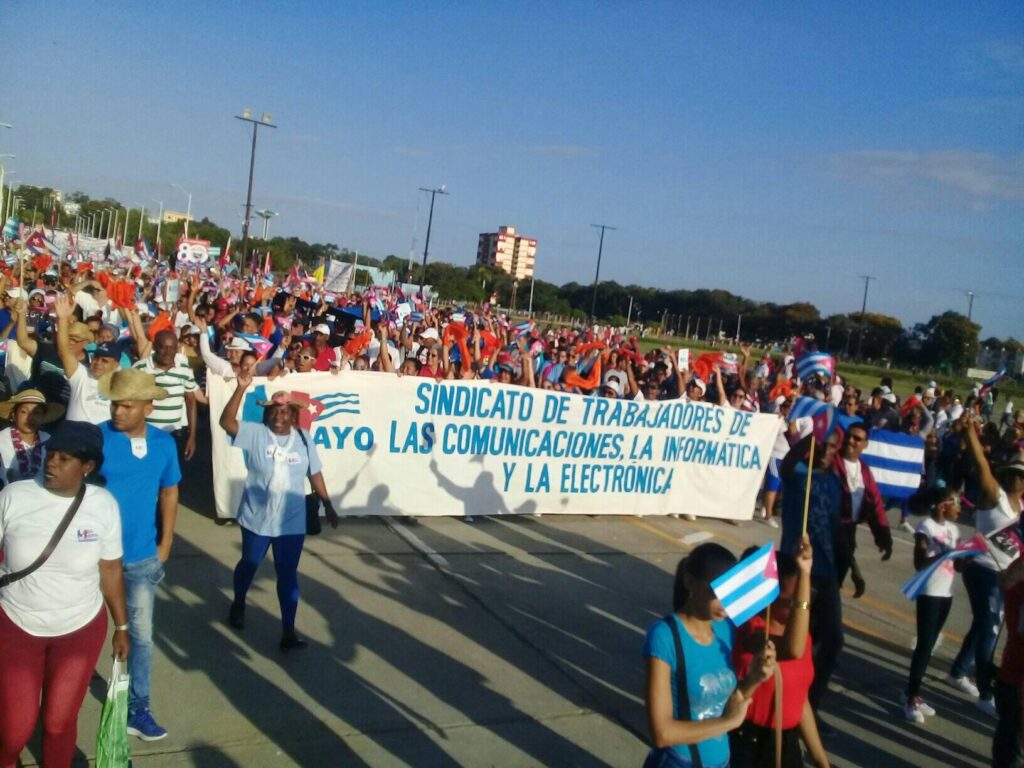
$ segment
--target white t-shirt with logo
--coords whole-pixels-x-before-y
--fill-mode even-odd
[[[112,494],[103,488],[88,486],[81,506],[49,559],[35,572],[0,591],[0,606],[15,625],[33,636],[48,637],[68,634],[88,624],[102,608],[99,565],[100,560],[117,560],[123,556],[119,507]],[[0,534],[4,555],[0,568],[0,575],[25,569],[41,554],[74,499],[52,494],[37,480],[24,480],[9,485],[0,492]]]
[[[939,523],[927,516],[915,529],[915,534],[925,536],[928,541],[927,557],[931,558],[956,547],[959,542],[959,531],[956,525],[948,521]],[[940,565],[928,580],[921,594],[934,597],[952,597],[955,575],[954,560],[947,560]]]
[[[860,460],[846,460],[844,457],[843,461],[847,480],[847,486],[851,495],[851,500],[852,520],[857,523],[860,519],[865,493],[865,488]]]
[[[79,364],[74,373],[69,379],[70,395],[67,411],[67,420],[82,421],[97,425],[111,419],[110,402],[98,392],[98,380],[93,377],[85,365]]]

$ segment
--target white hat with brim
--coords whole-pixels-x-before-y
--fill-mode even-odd
[[[234,337],[225,348],[226,350],[233,351],[251,351],[252,349],[251,345],[246,341],[238,337]]]
[[[424,339],[439,340],[439,335],[437,329],[433,327],[427,327],[419,336]]]
[[[329,336],[331,333],[331,329],[328,325],[324,323],[320,323],[313,328],[313,332],[316,333],[324,334]]]

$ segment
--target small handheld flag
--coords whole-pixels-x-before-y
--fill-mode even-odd
[[[710,585],[734,624],[738,626],[744,623],[772,603],[779,594],[779,580],[774,547],[773,543],[769,542],[714,581]]]
[[[957,547],[946,552],[926,567],[914,574],[901,588],[902,593],[910,600],[915,600],[923,591],[932,575],[947,561],[965,557],[973,557],[986,553],[988,549],[985,537],[980,534],[976,534],[971,539]]]
[[[835,423],[835,409],[831,404],[812,397],[802,396],[797,398],[789,412],[788,420],[791,422],[801,418],[811,418],[813,422],[813,432],[816,442],[824,443],[833,430]]]
[[[797,357],[795,363],[797,376],[802,380],[808,379],[816,374],[821,374],[834,379],[835,367],[835,363],[832,356],[822,352],[807,352]]]

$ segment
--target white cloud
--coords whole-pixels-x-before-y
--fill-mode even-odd
[[[965,199],[973,208],[982,207],[994,202],[1007,201],[1015,202],[1024,200],[1024,153],[1002,155],[964,150],[915,151],[893,150],[862,150],[836,154],[832,157],[839,175],[851,180],[872,183],[891,188],[900,188],[905,191],[930,187],[937,187]]]

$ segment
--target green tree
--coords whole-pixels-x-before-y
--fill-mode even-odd
[[[978,333],[981,327],[955,311],[947,311],[941,315],[934,316],[925,324],[915,329],[921,341],[921,362],[926,365],[952,371],[962,371],[971,366],[976,358],[979,347]]]

